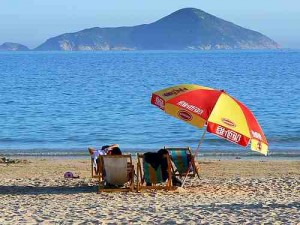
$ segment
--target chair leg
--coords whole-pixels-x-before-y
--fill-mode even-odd
[[[194,169],[193,173],[194,171],[194,175],[195,173],[199,179],[200,180],[201,180],[200,177],[198,170],[198,168],[196,166],[195,160],[195,156],[191,156],[191,162]]]
[[[137,180],[136,182],[137,192],[141,191],[140,190],[140,182],[139,184],[140,173],[139,162],[137,165]]]
[[[131,191],[135,190],[134,189],[134,174],[135,176],[134,166],[132,165],[131,179]]]
[[[194,170],[196,174],[199,179],[200,180],[201,180],[200,177],[198,170],[198,167],[197,169],[196,164],[194,160],[193,161]]]
[[[191,171],[192,167],[192,163],[190,163],[188,170],[186,173],[186,174],[181,186],[183,188],[184,185],[190,171]]]

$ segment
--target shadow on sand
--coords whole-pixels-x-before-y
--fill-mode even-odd
[[[93,186],[79,186],[75,187],[65,186],[46,186],[42,187],[38,186],[39,187],[33,186],[15,186],[11,185],[13,186],[0,186],[0,195],[5,195],[12,194],[17,195],[15,194],[26,195],[33,195],[54,194],[68,194],[87,193],[97,193],[97,185]]]

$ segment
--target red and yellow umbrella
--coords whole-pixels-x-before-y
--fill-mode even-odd
[[[259,124],[251,111],[243,104],[222,90],[217,90],[202,86],[190,84],[183,84],[181,85],[175,86],[152,93],[151,103],[155,105],[167,113],[194,126],[201,128],[206,125],[206,129],[207,131],[227,140],[245,147],[251,142],[251,150],[267,155],[268,151],[268,142]],[[204,136],[204,134],[199,144],[199,146]]]

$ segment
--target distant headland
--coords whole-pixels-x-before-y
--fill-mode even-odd
[[[242,27],[209,14],[201,10],[193,8],[183,8],[153,23],[129,27],[103,28],[96,27],[72,33],[66,33],[49,39],[33,50],[42,51],[97,51],[120,50],[203,50],[226,49],[276,49],[280,46],[274,41],[261,33],[251,30]],[[17,48],[11,48],[1,45],[0,50],[22,50]]]
[[[0,51],[26,51],[31,50],[26,46],[21,44],[9,42],[6,42],[1,45],[0,46]]]

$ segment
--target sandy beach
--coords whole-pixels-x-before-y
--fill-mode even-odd
[[[11,164],[0,163],[0,224],[300,224],[300,162],[287,160],[255,161],[239,159],[233,160],[200,160],[201,170],[201,181],[197,178],[188,180],[184,189],[180,188],[173,192],[158,191],[123,193],[105,193],[97,194],[97,180],[91,178],[90,171],[90,161],[88,157],[79,159],[55,158],[28,158],[26,162]],[[81,177],[78,179],[66,179],[62,176],[68,170],[76,173]]]

